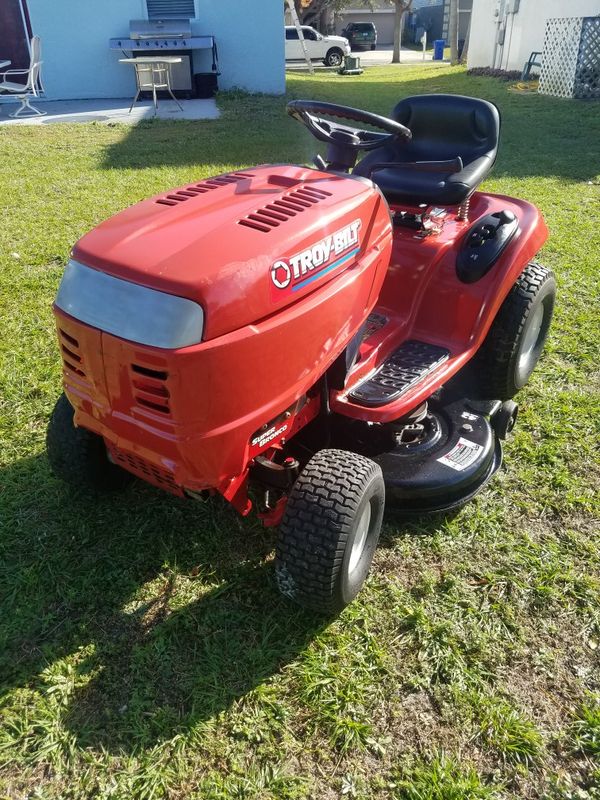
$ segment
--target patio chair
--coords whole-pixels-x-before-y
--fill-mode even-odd
[[[30,104],[30,96],[39,97],[38,82],[42,63],[41,58],[41,39],[37,36],[33,36],[30,43],[30,66],[26,69],[14,69],[0,72],[0,92],[6,92],[15,95],[21,101],[21,105],[10,117],[45,115],[47,111],[41,111]],[[21,80],[13,81],[12,77],[23,76]]]
[[[139,59],[139,63],[134,62],[137,90],[129,110],[131,112],[139,96],[142,91],[151,91],[153,96],[154,112],[155,116],[158,108],[157,90],[166,90],[182,112],[183,108],[174,95],[171,86],[171,81],[170,64],[166,62],[159,62],[149,63],[144,61],[144,59]]]
[[[531,72],[534,67],[541,68],[541,61],[542,51],[532,51],[527,62],[525,62],[522,72],[521,77],[521,81],[530,80],[531,76]]]

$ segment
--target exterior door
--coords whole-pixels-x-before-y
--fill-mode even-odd
[[[28,69],[30,62],[29,42],[32,35],[30,20],[25,0],[0,0],[0,60],[10,60],[11,64],[5,69]]]
[[[303,26],[302,30],[304,35],[306,47],[311,60],[315,60],[322,56],[320,52],[322,48],[318,40],[318,33],[312,28]],[[301,58],[304,55],[301,49]]]
[[[295,60],[304,58],[303,52],[299,38],[298,31],[294,28],[287,27],[286,30],[285,55],[286,60]]]

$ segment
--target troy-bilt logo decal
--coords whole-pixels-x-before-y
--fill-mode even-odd
[[[280,297],[280,292],[284,294],[297,291],[328,273],[347,261],[358,253],[360,220],[355,220],[334,233],[324,238],[310,247],[286,260],[282,259],[274,262],[270,270],[271,280],[273,285],[277,291],[275,296]]]

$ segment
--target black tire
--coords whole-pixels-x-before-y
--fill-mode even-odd
[[[372,44],[370,50],[371,48],[371,52],[372,51],[376,50],[376,44]]]
[[[134,476],[109,461],[103,438],[81,427],[75,427],[73,420],[74,411],[66,395],[62,394],[55,405],[48,424],[46,441],[47,453],[52,471],[56,476],[76,488],[87,491],[98,492],[122,489],[132,481]]]
[[[341,66],[343,59],[343,54],[342,50],[336,47],[332,47],[327,53],[324,60],[324,65],[331,67]]]
[[[480,388],[485,397],[504,400],[510,399],[526,384],[542,353],[551,322],[556,294],[556,282],[552,272],[539,264],[531,261],[524,269],[500,308],[475,361]]]
[[[275,572],[277,584],[282,594],[303,606],[325,614],[338,613],[354,599],[366,579],[379,537],[384,512],[385,490],[381,468],[371,460],[355,453],[332,449],[319,451],[308,463],[292,488],[280,528],[276,550]]]

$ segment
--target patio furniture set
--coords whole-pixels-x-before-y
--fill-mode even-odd
[[[31,97],[38,97],[43,90],[40,78],[41,64],[41,38],[34,35],[30,41],[30,65],[23,69],[3,69],[11,66],[11,60],[0,59],[0,93],[9,93],[22,102],[18,109],[8,116],[15,118],[29,116],[44,116],[47,112],[37,108],[31,104]],[[155,115],[158,108],[158,91],[166,91],[177,105],[180,111],[184,110],[172,92],[171,65],[181,63],[181,56],[160,56],[147,56],[120,59],[120,63],[130,64],[135,68],[136,92],[129,110],[131,112],[141,92],[152,92]]]

